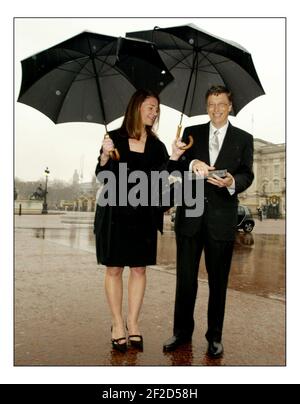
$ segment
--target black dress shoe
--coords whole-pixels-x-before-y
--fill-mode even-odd
[[[163,351],[166,352],[174,351],[175,350],[180,346],[191,341],[191,337],[185,337],[173,336],[167,340],[163,345]]]
[[[223,346],[221,342],[211,341],[208,346],[207,355],[212,358],[219,358],[223,355],[224,351],[224,350]]]

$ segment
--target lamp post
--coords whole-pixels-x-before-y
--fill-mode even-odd
[[[44,172],[46,177],[45,185],[44,198],[42,213],[43,214],[48,214],[47,197],[47,190],[48,176],[50,173],[50,172],[47,166]]]

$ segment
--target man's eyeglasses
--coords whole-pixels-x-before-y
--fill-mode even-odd
[[[224,103],[214,104],[210,103],[207,105],[208,109],[212,110],[216,108],[221,109],[219,110],[224,110],[228,107],[229,107],[230,104]]]

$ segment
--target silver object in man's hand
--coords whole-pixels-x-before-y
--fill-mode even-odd
[[[212,178],[214,178],[214,175],[216,175],[221,178],[222,178],[226,177],[227,173],[227,169],[223,169],[221,170],[215,170],[209,171],[207,176],[205,176],[205,179]]]

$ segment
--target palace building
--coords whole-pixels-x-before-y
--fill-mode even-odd
[[[257,213],[257,209],[259,208],[263,209],[267,217],[285,217],[285,192],[286,188],[285,184],[286,178],[286,152],[285,143],[279,144],[275,144],[259,139],[254,139],[254,180],[252,184],[245,192],[240,194],[239,197],[240,203],[249,207],[253,213]]]

